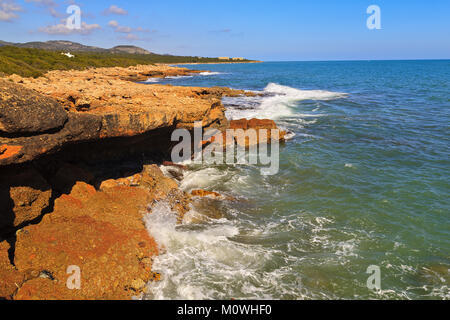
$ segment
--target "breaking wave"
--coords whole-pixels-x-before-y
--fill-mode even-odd
[[[217,75],[224,74],[220,72],[202,72],[198,74],[202,76],[208,76]]]
[[[238,107],[227,108],[227,116],[233,119],[246,118],[258,118],[262,119],[266,118],[275,120],[283,118],[296,116],[295,107],[300,101],[310,100],[325,101],[345,98],[348,94],[322,90],[302,90],[274,83],[269,83],[263,91],[255,92],[263,95],[262,97],[234,98],[229,98],[225,99],[226,103],[233,104]],[[315,114],[310,115],[306,114],[300,116],[311,117],[315,117]]]

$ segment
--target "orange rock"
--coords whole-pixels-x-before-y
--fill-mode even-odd
[[[187,167],[183,165],[174,163],[170,161],[165,161],[161,164],[164,166],[171,166],[176,167],[183,170],[187,170]]]
[[[142,181],[142,174],[136,174],[134,175],[126,178],[112,179],[106,180],[100,183],[100,185],[99,189],[103,191],[112,188],[119,186],[140,186]]]
[[[238,120],[233,120],[229,121],[229,129],[240,129],[247,130],[248,128],[248,120],[246,119],[240,119]]]
[[[22,146],[8,145],[5,144],[0,146],[0,160],[10,158],[16,155],[21,151],[23,147]]]
[[[64,194],[55,201],[53,212],[45,216],[39,224],[27,226],[16,233],[16,243],[14,261],[17,268],[17,275],[28,274],[27,278],[14,288],[8,277],[7,294],[11,295],[12,289],[16,292],[13,298],[22,300],[61,299],[128,299],[145,291],[146,284],[150,281],[158,281],[160,276],[151,271],[152,257],[158,253],[158,247],[155,241],[148,233],[143,221],[143,214],[148,211],[148,205],[158,200],[166,199],[173,210],[179,213],[179,222],[189,209],[190,198],[179,189],[175,181],[165,176],[157,165],[145,165],[142,173],[116,180],[107,180],[101,184],[101,191],[97,191],[93,186],[83,182],[76,182],[69,194]],[[81,288],[72,290],[67,287],[67,281],[71,274],[67,274],[68,266],[76,266],[80,269]],[[123,185],[126,180],[129,185]]]
[[[216,192],[204,190],[200,189],[201,190],[195,190],[191,191],[191,195],[195,197],[206,197],[223,200],[233,201],[237,200],[233,197],[228,196],[224,196]]]
[[[8,251],[10,247],[6,241],[0,242],[0,298],[10,299],[17,290],[22,284],[25,279],[25,275],[17,270],[11,265],[8,254]]]
[[[259,129],[277,129],[277,125],[276,124],[273,120],[265,119],[252,119],[248,121],[248,128]]]
[[[165,176],[161,170],[157,165],[153,164],[154,165],[145,165],[142,174],[142,181],[141,185],[146,188],[156,193],[154,194],[161,198],[165,197],[175,190],[178,190],[178,184],[174,180],[169,178]]]
[[[96,190],[93,186],[83,182],[77,182],[73,188],[70,194],[70,196],[83,202],[85,202],[89,200],[92,196],[96,194]]]
[[[194,190],[191,192],[192,196],[205,197],[211,197],[218,198],[222,197],[219,193],[210,191],[202,190]]]
[[[227,123],[221,98],[226,95],[244,95],[245,91],[222,88],[177,87],[166,85],[152,85],[130,82],[130,79],[137,81],[150,77],[156,72],[160,76],[166,74],[184,74],[187,69],[148,65],[125,68],[104,68],[76,71],[52,71],[40,78],[31,80],[13,76],[8,77],[8,81],[0,80],[0,85],[6,88],[4,95],[0,95],[0,103],[11,109],[6,96],[12,96],[13,100],[28,101],[29,96],[34,98],[33,103],[24,104],[36,112],[36,121],[26,121],[26,134],[22,136],[20,130],[16,130],[16,137],[0,137],[0,143],[3,147],[0,153],[0,166],[27,162],[49,153],[60,150],[62,146],[80,142],[119,137],[134,137],[160,129],[168,129],[181,128],[192,129],[196,121],[202,122],[205,128],[225,128]],[[28,114],[21,114],[20,108],[16,108],[15,119],[23,119]],[[61,114],[57,122],[51,117],[57,112]],[[0,120],[0,126],[5,124]],[[16,121],[18,126],[21,121]],[[7,128],[13,130],[18,128]],[[46,125],[42,126],[43,121]]]
[[[128,299],[140,293],[144,284],[152,279],[151,266],[151,257],[159,252],[154,240],[148,234],[142,219],[142,213],[153,197],[149,192],[142,188],[118,187],[97,193],[94,188],[84,183],[77,183],[70,194],[56,200],[54,212],[44,217],[41,223],[24,228],[17,233],[15,260],[18,270],[31,270],[36,274],[51,275],[50,279],[31,279],[22,286],[16,295],[15,299]],[[81,273],[81,290],[70,290],[66,284],[68,278],[67,269],[71,265],[79,266]],[[30,251],[34,254],[34,258],[30,259]]]
[[[76,299],[72,293],[72,292],[66,289],[62,286],[55,285],[55,281],[47,278],[34,278],[24,283],[18,290],[14,297],[15,300],[43,300],[43,296],[47,300],[71,300]]]
[[[41,215],[44,209],[49,206],[52,193],[51,187],[47,183],[45,179],[34,169],[29,166],[24,168],[20,168],[4,170],[0,172],[1,177],[0,182],[0,229],[11,229],[25,223],[33,220]]]
[[[286,132],[278,129],[276,124],[273,120],[265,119],[253,119],[249,120],[245,119],[240,119],[238,120],[233,120],[229,122],[229,129],[235,130],[235,134],[234,138],[237,143],[248,148],[251,145],[263,143],[270,143],[272,140],[283,141],[285,140]],[[278,130],[278,137],[272,136],[272,130]],[[254,139],[250,137],[254,134]],[[239,131],[238,129],[242,129],[244,131]],[[260,134],[265,131],[264,135]],[[249,130],[255,130],[251,132]]]

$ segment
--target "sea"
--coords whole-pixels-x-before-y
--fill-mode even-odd
[[[146,299],[282,299],[450,299],[450,60],[420,60],[408,61],[263,62],[259,63],[184,65],[188,68],[207,71],[197,75],[148,80],[149,86],[157,83],[178,86],[227,87],[260,93],[254,97],[225,97],[223,101],[228,119],[273,119],[279,127],[292,133],[291,139],[279,147],[279,172],[274,175],[262,175],[259,165],[239,165],[191,164],[179,186],[188,193],[196,188],[214,191],[237,200],[212,201],[201,210],[193,208],[179,225],[167,204],[157,203],[146,217],[149,232],[161,246],[161,254],[154,259],[153,270],[162,274],[161,281],[148,284]]]

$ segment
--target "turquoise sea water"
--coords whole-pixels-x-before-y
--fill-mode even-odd
[[[196,65],[188,68],[212,71],[198,76],[164,79],[160,83],[191,86],[224,86],[267,93],[263,98],[224,98],[229,118],[272,118],[279,126],[294,132],[296,136],[280,148],[280,172],[273,176],[262,176],[256,166],[192,166],[181,185],[186,191],[203,188],[238,197],[241,201],[210,204],[222,214],[199,222],[188,218],[182,226],[176,226],[163,203],[148,218],[150,231],[165,248],[167,252],[156,259],[153,269],[163,271],[163,281],[150,285],[149,299],[330,299],[450,299],[450,173],[449,127],[450,119],[450,60],[437,61],[284,62],[248,64]],[[381,269],[381,291],[367,289],[367,268],[373,264]]]

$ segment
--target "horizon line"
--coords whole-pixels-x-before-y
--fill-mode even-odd
[[[263,62],[362,62],[383,61],[441,61],[450,60],[450,58],[410,58],[406,59],[401,58],[397,59],[341,59],[319,60],[274,60],[250,59],[250,61],[254,61],[258,60]]]

